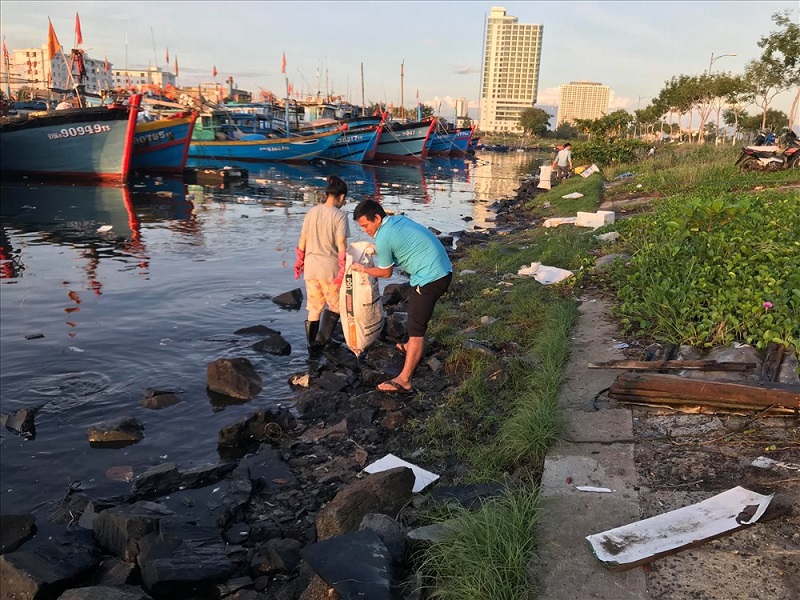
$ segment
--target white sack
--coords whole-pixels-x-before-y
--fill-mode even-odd
[[[377,279],[360,272],[353,272],[351,266],[357,262],[369,267],[373,267],[372,256],[368,251],[374,247],[368,242],[352,242],[347,249],[345,273],[340,292],[340,315],[345,341],[357,357],[367,348],[378,339],[384,322],[385,314]]]

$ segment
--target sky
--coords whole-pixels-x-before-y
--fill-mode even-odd
[[[543,45],[540,68],[538,105],[557,105],[558,85],[580,80],[599,82],[612,88],[611,108],[643,109],[672,76],[699,74],[708,69],[712,55],[735,54],[714,60],[713,71],[742,72],[747,61],[759,57],[758,39],[777,29],[770,15],[790,9],[800,19],[800,1],[650,1],[594,2],[371,1],[282,2],[278,1],[99,1],[53,2],[0,0],[0,31],[9,50],[42,46],[47,40],[48,16],[63,47],[74,46],[75,14],[79,13],[84,48],[91,58],[108,59],[114,68],[145,68],[153,64],[166,69],[167,48],[172,71],[177,57],[179,69],[178,86],[214,81],[212,70],[216,67],[220,84],[231,75],[237,87],[257,94],[262,90],[283,94],[287,76],[293,88],[309,93],[330,91],[360,104],[362,62],[366,100],[400,104],[401,95],[409,108],[419,101],[434,107],[444,117],[450,116],[458,96],[468,99],[471,116],[477,119],[485,18],[492,6],[501,6],[521,23],[543,24]],[[789,112],[793,93],[785,92],[777,96],[772,107]],[[286,76],[281,74],[282,55],[286,55]]]

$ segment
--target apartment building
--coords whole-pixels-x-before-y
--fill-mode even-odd
[[[608,113],[611,91],[609,87],[599,83],[584,81],[579,81],[559,86],[559,94],[558,113],[556,121],[557,126],[563,123],[571,124],[577,119],[596,119]]]
[[[543,25],[518,23],[518,18],[507,14],[503,7],[492,7],[485,24],[485,40],[481,87],[480,130],[486,132],[521,131],[519,124],[519,115],[523,111],[534,106],[537,98],[543,30]]]

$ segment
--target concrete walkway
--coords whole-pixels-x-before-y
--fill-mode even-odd
[[[580,317],[573,333],[573,349],[559,403],[566,422],[562,440],[552,448],[545,462],[542,484],[544,514],[538,534],[542,542],[538,563],[533,566],[542,588],[541,598],[556,600],[580,600],[595,599],[618,600],[648,599],[645,574],[641,567],[621,572],[608,571],[593,555],[585,537],[641,519],[634,453],[631,411],[626,409],[594,409],[593,402],[595,395],[612,384],[617,374],[610,370],[589,370],[587,365],[590,361],[623,359],[622,351],[614,349],[615,326],[606,318],[608,307],[604,301],[589,299],[580,304]],[[582,492],[575,489],[576,484],[610,488],[612,493]]]

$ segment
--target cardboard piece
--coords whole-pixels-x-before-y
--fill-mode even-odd
[[[392,454],[388,454],[382,458],[365,467],[364,471],[371,474],[402,466],[404,467],[411,468],[415,476],[415,482],[411,492],[417,493],[438,479],[439,475],[435,474],[403,460]]]
[[[551,189],[551,182],[552,166],[540,166],[539,184],[536,186],[541,189]]]
[[[533,262],[530,266],[520,268],[517,274],[524,276],[531,276],[543,285],[548,285],[557,283],[574,275],[571,271],[554,267],[542,265],[538,262]]]
[[[607,567],[613,570],[624,570],[650,562],[655,559],[733,532],[759,521],[774,495],[763,495],[738,486],[701,502],[653,517],[586,537],[595,556]]]

